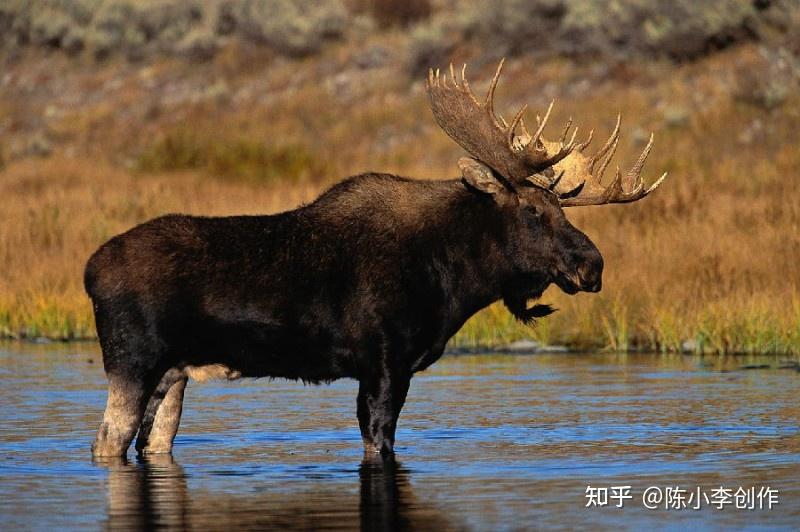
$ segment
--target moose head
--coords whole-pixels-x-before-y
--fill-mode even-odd
[[[503,213],[506,223],[509,258],[516,273],[504,294],[504,301],[514,315],[526,322],[553,311],[546,304],[526,308],[528,299],[537,299],[550,283],[554,283],[569,295],[581,291],[596,292],[601,289],[603,262],[600,252],[587,236],[572,225],[565,216],[562,207],[634,202],[645,197],[660,185],[666,174],[646,188],[640,173],[653,145],[653,135],[628,174],[622,175],[619,169],[608,187],[600,183],[619,143],[620,116],[609,139],[593,156],[583,155],[593,138],[593,130],[583,142],[576,141],[578,128],[573,129],[571,118],[566,124],[558,141],[548,141],[542,136],[553,107],[552,101],[542,119],[537,116],[537,127],[533,135],[528,131],[523,118],[527,105],[523,106],[509,123],[494,111],[494,94],[505,61],[501,61],[491,82],[484,102],[480,103],[471,90],[464,65],[459,79],[451,63],[450,78],[438,71],[429,70],[426,86],[433,114],[440,127],[472,156],[459,159],[463,181],[474,192],[491,198]]]

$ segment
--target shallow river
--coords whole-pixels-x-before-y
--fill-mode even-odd
[[[751,528],[800,529],[800,371],[777,358],[586,354],[449,356],[414,378],[398,429],[396,462],[364,463],[355,415],[356,382],[343,380],[328,386],[309,386],[285,381],[253,380],[188,384],[183,421],[172,456],[138,462],[130,451],[128,462],[92,463],[89,447],[105,401],[105,383],[100,356],[94,344],[45,345],[0,343],[0,529],[195,528],[228,529],[267,528],[493,530],[555,528]]]

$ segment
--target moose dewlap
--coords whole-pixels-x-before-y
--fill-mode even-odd
[[[501,298],[516,317],[527,322],[553,312],[548,305],[526,305],[554,283],[567,293],[600,291],[604,261],[595,245],[566,219],[562,207],[636,201],[651,192],[663,179],[646,189],[640,174],[653,138],[631,170],[623,176],[618,172],[607,187],[600,183],[619,140],[619,120],[610,138],[594,156],[584,156],[593,135],[581,143],[569,122],[556,143],[543,139],[550,108],[531,135],[523,122],[524,106],[509,123],[494,112],[494,93],[502,67],[501,61],[483,104],[476,99],[462,70],[459,80],[451,66],[449,79],[431,71],[426,85],[436,123],[472,156],[460,159],[461,178],[423,182],[386,174],[364,174],[341,181],[310,204],[288,212],[266,216],[203,217],[170,215],[153,219],[107,241],[88,260],[84,283],[92,302],[109,385],[108,404],[92,449],[95,456],[124,455],[138,430],[136,449],[141,452],[169,452],[178,427],[187,378],[281,377],[319,383],[346,377],[359,380],[356,414],[367,453],[392,453],[397,420],[413,375],[441,357],[446,344],[471,315]]]

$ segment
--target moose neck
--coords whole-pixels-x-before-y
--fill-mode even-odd
[[[448,212],[441,218],[445,225],[441,227],[443,240],[446,244],[437,256],[439,281],[444,292],[452,297],[448,305],[448,329],[455,333],[467,319],[483,308],[502,298],[504,288],[513,279],[513,268],[506,252],[507,244],[507,231],[503,214],[491,198],[468,190],[459,182],[448,182],[455,185],[453,200],[448,207]]]

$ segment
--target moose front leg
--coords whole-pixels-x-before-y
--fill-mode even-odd
[[[381,375],[371,378],[361,378],[357,403],[357,413],[366,455],[381,454],[393,454],[393,450],[396,426],[399,415],[405,401],[410,382],[410,376],[403,374],[392,374],[385,372]]]

